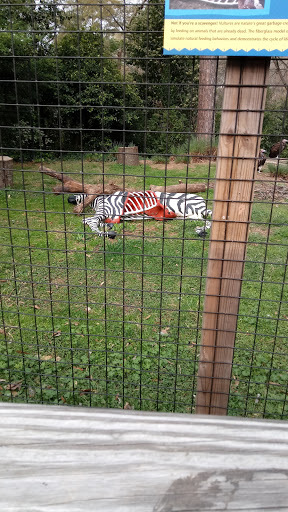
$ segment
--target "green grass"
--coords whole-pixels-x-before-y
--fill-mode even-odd
[[[187,412],[193,411],[204,291],[206,262],[209,241],[199,239],[195,233],[196,222],[171,221],[164,224],[151,221],[120,224],[116,227],[118,235],[115,240],[103,240],[88,231],[85,237],[81,217],[76,217],[64,196],[55,196],[51,192],[56,180],[36,173],[37,165],[26,165],[25,173],[15,171],[14,188],[11,192],[1,191],[1,241],[2,245],[1,286],[4,329],[0,332],[0,400],[6,400],[91,405],[101,407],[132,407],[136,409]],[[284,204],[274,209],[269,240],[272,244],[266,250],[267,226],[252,224],[240,306],[229,414],[279,417],[282,413],[287,383],[288,351],[285,324],[287,293],[285,267],[287,252],[287,208]],[[128,167],[123,181],[123,165],[90,162],[70,161],[64,163],[64,171],[80,181],[85,170],[85,182],[97,183],[104,179],[138,189],[162,183],[173,184],[186,177],[186,169],[166,172],[148,166]],[[255,204],[252,221],[269,222],[270,208],[268,204]],[[208,174],[208,165],[198,165],[189,170],[189,180],[206,181]],[[48,166],[60,172],[60,163],[52,162]]]
[[[238,327],[234,360],[234,367],[232,373],[235,377],[231,387],[233,396],[230,400],[230,413],[236,410],[243,415],[249,414],[255,416],[276,417],[288,417],[288,407],[286,402],[288,381],[287,374],[288,351],[287,334],[287,313],[288,285],[286,272],[288,228],[287,221],[287,204],[282,204],[273,208],[271,219],[271,226],[269,234],[267,228],[270,219],[271,205],[255,203],[253,211],[252,220],[256,223],[251,226],[242,290],[242,299],[240,303]],[[269,245],[266,243],[269,235]]]
[[[281,162],[279,165],[271,164],[272,163],[268,164],[267,169],[268,171],[272,176],[283,177],[287,178],[288,176],[288,165],[281,164]]]

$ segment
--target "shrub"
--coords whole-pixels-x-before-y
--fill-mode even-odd
[[[273,176],[282,177],[288,177],[288,165],[278,164],[280,165],[268,164],[268,169],[269,173]]]

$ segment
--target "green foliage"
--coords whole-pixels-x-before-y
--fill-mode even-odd
[[[46,152],[57,155],[62,151],[107,151],[111,146],[111,141],[119,138],[124,124],[126,129],[133,129],[138,124],[139,116],[137,109],[142,103],[137,88],[133,85],[131,76],[125,77],[125,84],[115,59],[110,58],[115,50],[115,41],[108,37],[103,37],[101,33],[88,31],[61,33],[55,39],[55,33],[46,32],[63,24],[65,20],[73,27],[71,15],[57,10],[54,4],[39,4],[34,10],[24,4],[17,12],[12,8],[12,19],[6,19],[6,28],[10,27],[9,22],[13,23],[13,28],[23,32],[12,34],[3,32],[0,36],[0,54],[12,57],[1,60],[1,69],[3,81],[0,85],[0,103],[8,105],[1,108],[1,124],[6,127],[1,134],[1,145],[15,158],[30,159],[39,157]],[[14,66],[13,53],[21,56]],[[37,27],[37,38],[31,29]],[[125,143],[131,142],[128,134]],[[5,21],[2,17],[1,21],[4,26]]]
[[[267,168],[268,168],[269,173],[273,176],[282,177],[288,177],[288,165],[284,165],[280,164],[278,165],[272,164],[268,164]]]
[[[102,130],[105,130],[105,138],[110,141],[107,146],[111,146],[111,139],[115,141],[117,130],[122,130],[124,119],[126,128],[131,128],[138,119],[138,112],[133,107],[141,105],[141,100],[131,80],[127,77],[124,86],[122,77],[115,60],[108,58],[111,53],[109,41],[107,41],[104,51],[102,45],[102,36],[98,33],[84,33],[76,34],[67,34],[61,40],[58,46],[58,56],[62,57],[58,63],[58,75],[62,83],[61,90],[61,102],[68,106],[62,110],[61,121],[62,126],[70,128],[69,133],[65,134],[62,143],[65,148],[72,147],[77,150],[83,149],[87,151],[96,150],[105,150],[107,144],[102,138]],[[66,58],[76,55],[80,56],[82,61]],[[79,113],[79,104],[82,105],[81,114],[81,120]],[[74,126],[74,136],[70,130]],[[124,115],[124,105],[127,109]]]
[[[163,36],[164,4],[163,0],[158,5],[149,0],[146,5],[132,21],[130,26],[131,32],[127,38],[125,46],[131,67],[131,73],[139,84],[139,89],[147,107],[143,123],[147,128],[148,133],[137,144],[145,151],[153,153],[158,152],[169,152],[172,144],[176,145],[184,143],[187,138],[187,134],[195,129],[196,118],[193,112],[197,105],[197,91],[191,84],[197,81],[199,68],[197,59],[189,57],[175,57],[169,56],[163,57]]]
[[[0,24],[3,30],[14,30],[13,34],[3,31],[0,35],[0,55],[12,58],[1,58],[1,73],[2,81],[0,85],[0,102],[5,105],[1,107],[1,124],[5,127],[1,133],[1,145],[8,150],[11,156],[20,158],[20,147],[23,151],[22,157],[28,159],[32,157],[36,149],[48,149],[55,146],[55,136],[52,132],[44,131],[47,126],[52,128],[56,125],[55,111],[45,107],[45,104],[56,104],[55,86],[45,81],[55,81],[56,65],[53,59],[38,57],[47,57],[55,55],[53,41],[54,36],[53,29],[57,23],[61,24],[65,16],[64,11],[58,9],[56,5],[45,1],[34,5],[20,0],[14,2],[2,11],[0,17]],[[19,56],[15,61],[13,55]]]
[[[271,89],[268,89],[263,123],[263,131],[262,129],[263,136],[261,142],[261,147],[267,150],[269,156],[269,150],[272,145],[277,142],[283,138],[287,138],[286,134],[288,133],[288,121],[286,99],[285,95],[281,101],[278,97],[275,101]],[[282,154],[282,156],[285,156],[285,149]],[[288,154],[286,151],[286,156]]]
[[[189,142],[189,150],[190,154],[195,155],[203,156],[212,155],[216,155],[217,149],[217,140],[204,138],[192,137],[190,141]]]
[[[4,30],[0,35],[0,55],[11,58],[1,59],[2,80],[0,86],[1,117],[3,128],[1,135],[1,146],[14,158],[31,160],[46,155],[56,156],[81,151],[102,153],[110,150],[112,141],[117,141],[121,145],[137,144],[140,152],[161,153],[171,153],[171,146],[184,144],[195,123],[194,113],[197,102],[197,93],[191,85],[198,78],[198,65],[196,59],[188,57],[162,57],[163,9],[150,2],[141,9],[132,5],[126,9],[126,35],[122,55],[130,57],[125,62],[125,74],[115,57],[121,45],[121,37],[111,37],[108,27],[120,30],[124,14],[121,4],[105,5],[101,12],[106,20],[107,36],[99,29],[100,11],[85,3],[81,6],[72,3],[69,9],[63,9],[46,1],[33,5],[22,2],[5,7],[0,16],[0,25]],[[13,37],[9,31],[11,27],[15,30]],[[150,30],[147,34],[147,18]],[[13,55],[20,56],[15,61]]]
[[[217,149],[217,145],[215,141],[210,141],[206,139],[200,139],[196,137],[189,137],[186,142],[177,145],[173,144],[170,147],[169,153],[161,155],[153,155],[153,162],[165,162],[170,156],[174,158],[175,163],[187,163],[191,162],[191,157],[203,157],[212,155],[212,156],[216,155]]]
[[[124,29],[125,25],[134,12],[137,7],[131,3],[124,5],[123,0],[107,0],[103,3],[95,2],[91,2],[91,0],[81,0],[81,4],[77,0],[69,0],[69,9],[71,17],[68,21],[66,20],[64,24],[65,29],[78,28],[81,30],[85,30],[89,29],[95,31],[101,31],[104,25],[107,32],[111,31],[113,33],[122,31]]]
[[[148,153],[173,153],[172,146],[182,145],[188,136],[187,123],[187,119],[185,115],[181,113],[181,110],[175,107],[175,110],[170,110],[160,109],[149,115],[147,121],[147,133],[145,134],[146,146]],[[138,144],[142,150],[143,146],[140,140]],[[136,136],[136,142],[137,140],[137,134]]]

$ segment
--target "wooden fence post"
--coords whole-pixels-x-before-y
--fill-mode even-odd
[[[253,197],[254,187],[254,178],[257,167],[257,157],[259,153],[266,94],[267,75],[269,70],[270,58],[252,57],[228,57],[227,64],[225,86],[217,161],[216,180],[213,208],[213,219],[209,251],[199,363],[196,402],[196,413],[225,415],[227,411],[239,303]]]
[[[1,156],[0,154],[0,189],[5,188],[11,188],[13,185],[13,172],[14,162],[13,158],[6,156]]]

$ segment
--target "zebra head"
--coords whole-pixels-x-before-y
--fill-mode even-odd
[[[103,204],[103,198],[98,197],[89,205],[96,210],[96,214],[92,217],[84,217],[83,223],[88,225],[92,231],[96,232],[97,235],[101,237],[107,237],[113,239],[115,238],[117,234],[116,231],[112,231],[113,225],[112,223],[105,223],[105,213],[103,207],[97,210],[98,204],[99,203]],[[83,203],[88,194],[75,194],[77,195],[72,195],[68,197],[68,202],[71,204],[78,205]],[[104,231],[99,228],[104,226],[108,229]]]
[[[79,194],[75,195],[70,195],[68,198],[68,202],[71,204],[78,205],[84,202],[84,201],[87,196],[87,194]]]

